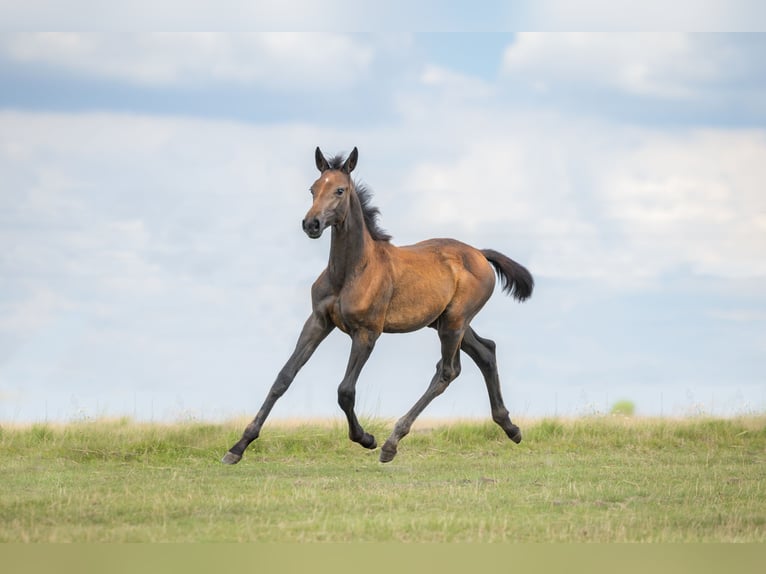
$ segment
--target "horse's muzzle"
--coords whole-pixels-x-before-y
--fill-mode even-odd
[[[302,222],[302,227],[305,233],[311,238],[315,239],[320,237],[322,233],[323,229],[321,223],[318,218],[315,217],[311,219],[304,219]]]

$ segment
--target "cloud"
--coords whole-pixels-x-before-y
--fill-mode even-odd
[[[69,115],[0,113],[0,176],[9,186],[0,198],[6,224],[0,230],[4,245],[9,245],[0,261],[3,276],[21,293],[36,285],[48,285],[78,308],[95,311],[110,307],[141,305],[142,301],[161,300],[176,293],[192,298],[215,286],[215,275],[224,271],[240,281],[253,281],[254,265],[247,241],[266,241],[271,224],[293,227],[301,214],[303,194],[286,191],[306,189],[308,182],[293,162],[284,162],[294,152],[285,142],[316,141],[316,137],[300,127],[250,129],[232,124],[105,114]],[[308,145],[305,156],[310,159],[312,148]]]
[[[422,85],[462,99],[470,99],[474,100],[489,97],[493,92],[492,87],[482,80],[438,66],[432,65],[427,65],[423,71],[420,78]]]
[[[575,4],[566,0],[518,0],[512,3],[495,1],[483,3],[481,11],[469,5],[446,5],[430,0],[415,3],[392,0],[386,4],[345,0],[326,0],[321,3],[299,0],[288,3],[277,0],[226,0],[213,6],[205,3],[169,0],[159,3],[146,0],[134,0],[131,4],[85,0],[70,0],[66,5],[48,0],[27,0],[23,2],[5,2],[0,5],[0,19],[8,28],[20,30],[43,29],[91,29],[95,27],[113,32],[138,29],[179,31],[221,29],[232,31],[263,30],[333,31],[339,28],[367,31],[402,28],[402,15],[406,13],[406,28],[443,32],[517,30],[567,31],[572,30],[637,31],[644,30],[743,31],[762,31],[764,12],[762,4],[752,0],[705,0],[704,6],[693,0],[678,0],[671,5],[660,0],[646,0],[639,5],[628,0],[613,0],[606,4],[598,0],[584,0]]]
[[[195,86],[213,82],[252,85],[277,89],[311,88],[320,92],[336,91],[347,87],[369,67],[373,57],[373,49],[361,40],[341,34],[279,33],[227,34],[207,33],[84,34],[76,33],[32,33],[6,36],[0,47],[8,60],[27,65],[44,65],[66,71],[143,86]]]
[[[719,31],[748,32],[762,31],[765,12],[762,4],[756,0],[705,0],[704,5],[694,0],[678,0],[672,4],[659,0],[647,0],[638,4],[629,0],[615,0],[605,3],[600,0],[587,0],[575,3],[564,0],[546,0],[525,3],[524,19],[527,25],[523,28],[556,32],[584,29],[613,32],[654,30],[659,31],[670,31],[683,30],[701,32],[715,32]]]
[[[698,274],[728,277],[766,277],[766,262],[761,255],[766,242],[766,198],[762,192],[762,182],[766,176],[766,133],[760,130],[693,130],[685,133],[669,134],[645,133],[639,146],[611,159],[604,173],[603,191],[606,202],[605,215],[621,228],[626,248],[645,256],[635,264],[660,272],[688,264]]]
[[[0,241],[5,247],[0,258],[0,348],[0,387],[30,396],[54,387],[80,396],[117,389],[179,389],[176,382],[225,379],[234,385],[242,384],[242,360],[280,361],[310,309],[306,287],[326,262],[326,252],[303,238],[298,222],[310,203],[307,189],[313,175],[313,148],[319,133],[301,126],[255,127],[228,123],[110,114],[58,114],[1,112],[0,117],[0,179],[5,183],[0,199]],[[251,338],[269,333],[257,346]]]
[[[55,313],[66,308],[66,304],[62,297],[54,291],[41,285],[37,285],[21,299],[18,304],[12,305],[6,300],[0,308],[2,312],[0,316],[0,331],[12,331],[20,336],[24,336],[44,326]]]
[[[670,33],[640,33],[606,34],[563,33],[559,34],[522,33],[505,49],[501,71],[512,81],[519,82],[540,93],[555,92],[564,97],[583,91],[590,92],[609,91],[637,97],[676,101],[697,100],[708,101],[712,96],[712,89],[749,82],[749,77],[762,66],[752,59],[752,47],[749,43],[751,39],[717,35]]]
[[[765,278],[766,266],[760,253],[766,243],[766,200],[759,184],[766,176],[766,134],[761,130],[680,130],[670,133],[663,130],[620,126],[592,120],[575,120],[552,114],[513,114],[494,109],[486,111],[492,121],[456,128],[482,134],[478,139],[453,133],[443,136],[453,143],[449,155],[437,155],[414,165],[403,184],[413,197],[412,220],[432,234],[450,230],[454,235],[506,243],[511,250],[521,250],[540,276],[570,280],[587,278],[629,288],[658,283],[664,275],[688,269],[697,274],[725,278]]]
[[[181,0],[166,0],[160,3],[149,0],[133,0],[129,6],[123,2],[101,2],[90,0],[70,0],[66,6],[52,0],[28,0],[22,3],[8,2],[0,3],[0,20],[9,30],[71,30],[96,29],[111,32],[167,30],[181,32],[216,29],[237,32],[289,30],[311,32],[332,32],[340,29],[364,31],[401,28],[401,14],[406,13],[410,20],[416,17],[430,28],[438,21],[437,28],[451,30],[466,19],[465,13],[444,18],[445,9],[431,0],[416,6],[397,0],[393,0],[384,6],[374,3],[349,0],[325,0],[321,3],[309,0],[294,0],[288,3],[278,0],[224,0],[215,5]]]

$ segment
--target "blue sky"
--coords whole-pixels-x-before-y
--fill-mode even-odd
[[[125,415],[157,420],[187,417],[214,419],[253,415],[290,350],[309,309],[309,286],[326,263],[329,240],[308,241],[298,225],[309,206],[315,145],[330,153],[360,148],[357,177],[373,187],[382,223],[399,245],[441,235],[500,250],[529,267],[538,282],[534,297],[521,306],[497,292],[473,326],[498,344],[503,389],[513,417],[602,413],[619,399],[634,400],[641,415],[735,414],[766,409],[766,193],[766,34],[568,33],[24,34],[0,33],[0,352],[0,422]],[[439,354],[437,338],[429,332],[383,337],[360,379],[357,398],[360,414],[393,418],[403,414],[424,390]],[[274,417],[339,416],[335,389],[344,371],[349,339],[337,332],[326,341],[275,409]],[[427,411],[425,416],[487,416],[488,403],[478,371],[465,361],[463,374]]]

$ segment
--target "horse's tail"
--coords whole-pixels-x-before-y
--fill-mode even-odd
[[[502,282],[502,289],[505,293],[522,302],[529,298],[532,294],[534,286],[534,280],[530,272],[523,266],[503,254],[491,249],[485,249],[480,251],[493,266]]]

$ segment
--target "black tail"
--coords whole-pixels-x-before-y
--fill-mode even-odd
[[[529,298],[532,294],[534,286],[534,280],[530,272],[524,267],[503,254],[491,249],[485,249],[480,251],[493,266],[502,282],[502,289],[505,293],[522,302]]]

